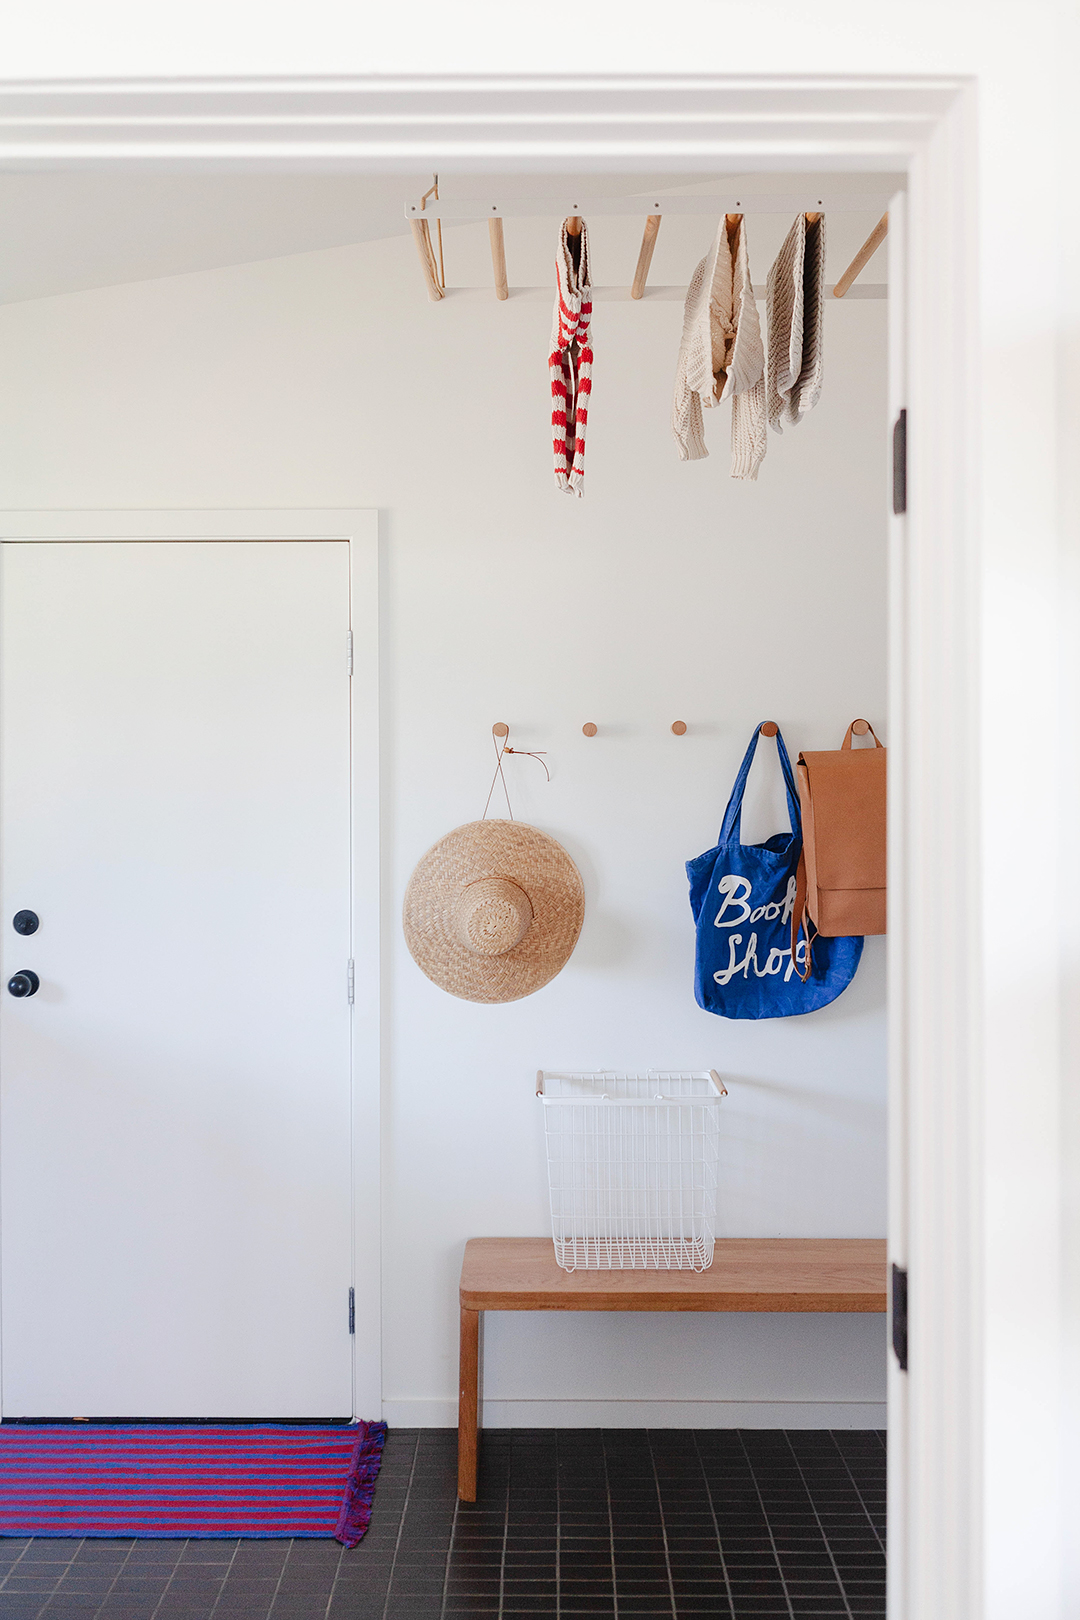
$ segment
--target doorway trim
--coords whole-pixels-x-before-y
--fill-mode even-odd
[[[977,172],[976,80],[955,76],[568,75],[548,78],[518,74],[24,84],[0,88],[0,165],[32,169],[380,172],[620,171],[891,170],[907,172],[906,237],[889,268],[904,289],[907,321],[892,324],[890,405],[908,409],[908,511],[890,524],[891,644],[890,1065],[891,1257],[909,1272],[910,1372],[890,1360],[890,1620],[974,1620],[983,1613],[984,1521],[987,1513],[982,1434],[985,1342],[983,1188],[981,817],[979,617],[983,574],[979,545],[978,257],[974,223]]]
[[[351,728],[351,906],[354,997],[351,1044],[352,1147],[352,1284],[355,1290],[357,1331],[352,1345],[353,1419],[381,1417],[381,1218],[380,1155],[370,1147],[381,1140],[381,1055],[380,1036],[381,890],[379,752],[379,579],[378,512],[373,509],[327,509],[0,511],[0,540],[79,541],[122,540],[343,540],[349,543],[352,643]],[[342,992],[347,993],[347,964],[342,964]]]

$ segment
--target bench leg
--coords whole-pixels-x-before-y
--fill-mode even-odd
[[[462,1308],[460,1314],[458,1479],[458,1496],[463,1501],[474,1502],[477,1495],[478,1442],[480,1413],[481,1361],[480,1336],[480,1312]]]

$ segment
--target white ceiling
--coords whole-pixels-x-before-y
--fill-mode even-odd
[[[305,175],[175,175],[0,173],[0,302],[13,302],[342,246],[407,233],[403,202],[418,197],[430,183],[431,176]],[[592,175],[442,176],[442,199],[561,195],[578,190],[595,195],[709,191],[749,176],[708,177],[682,174]],[[889,191],[889,177],[863,174],[817,176],[760,174],[751,177],[754,191],[812,190],[819,182],[836,191]],[[851,253],[866,233],[863,219],[851,221],[856,238]],[[872,279],[884,279],[876,264],[867,274]]]

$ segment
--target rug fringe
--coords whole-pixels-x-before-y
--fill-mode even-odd
[[[335,1532],[335,1538],[347,1548],[353,1548],[360,1542],[370,1522],[375,1485],[381,1465],[382,1455],[387,1433],[387,1423],[380,1421],[358,1423],[358,1428],[362,1430],[351,1465],[341,1510]]]

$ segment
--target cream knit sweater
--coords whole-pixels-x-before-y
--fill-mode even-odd
[[[686,300],[673,407],[673,429],[681,460],[706,458],[703,410],[731,398],[732,477],[755,479],[767,447],[764,369],[765,356],[748,264],[744,223],[740,220],[730,233],[725,219],[721,219],[713,244],[691,278]]]
[[[767,284],[767,315],[768,349],[766,375],[768,425],[781,434],[785,425],[795,425],[819,402],[822,385],[822,331],[824,315],[825,223],[823,214],[812,226],[807,224],[805,214],[799,213],[769,273]]]

